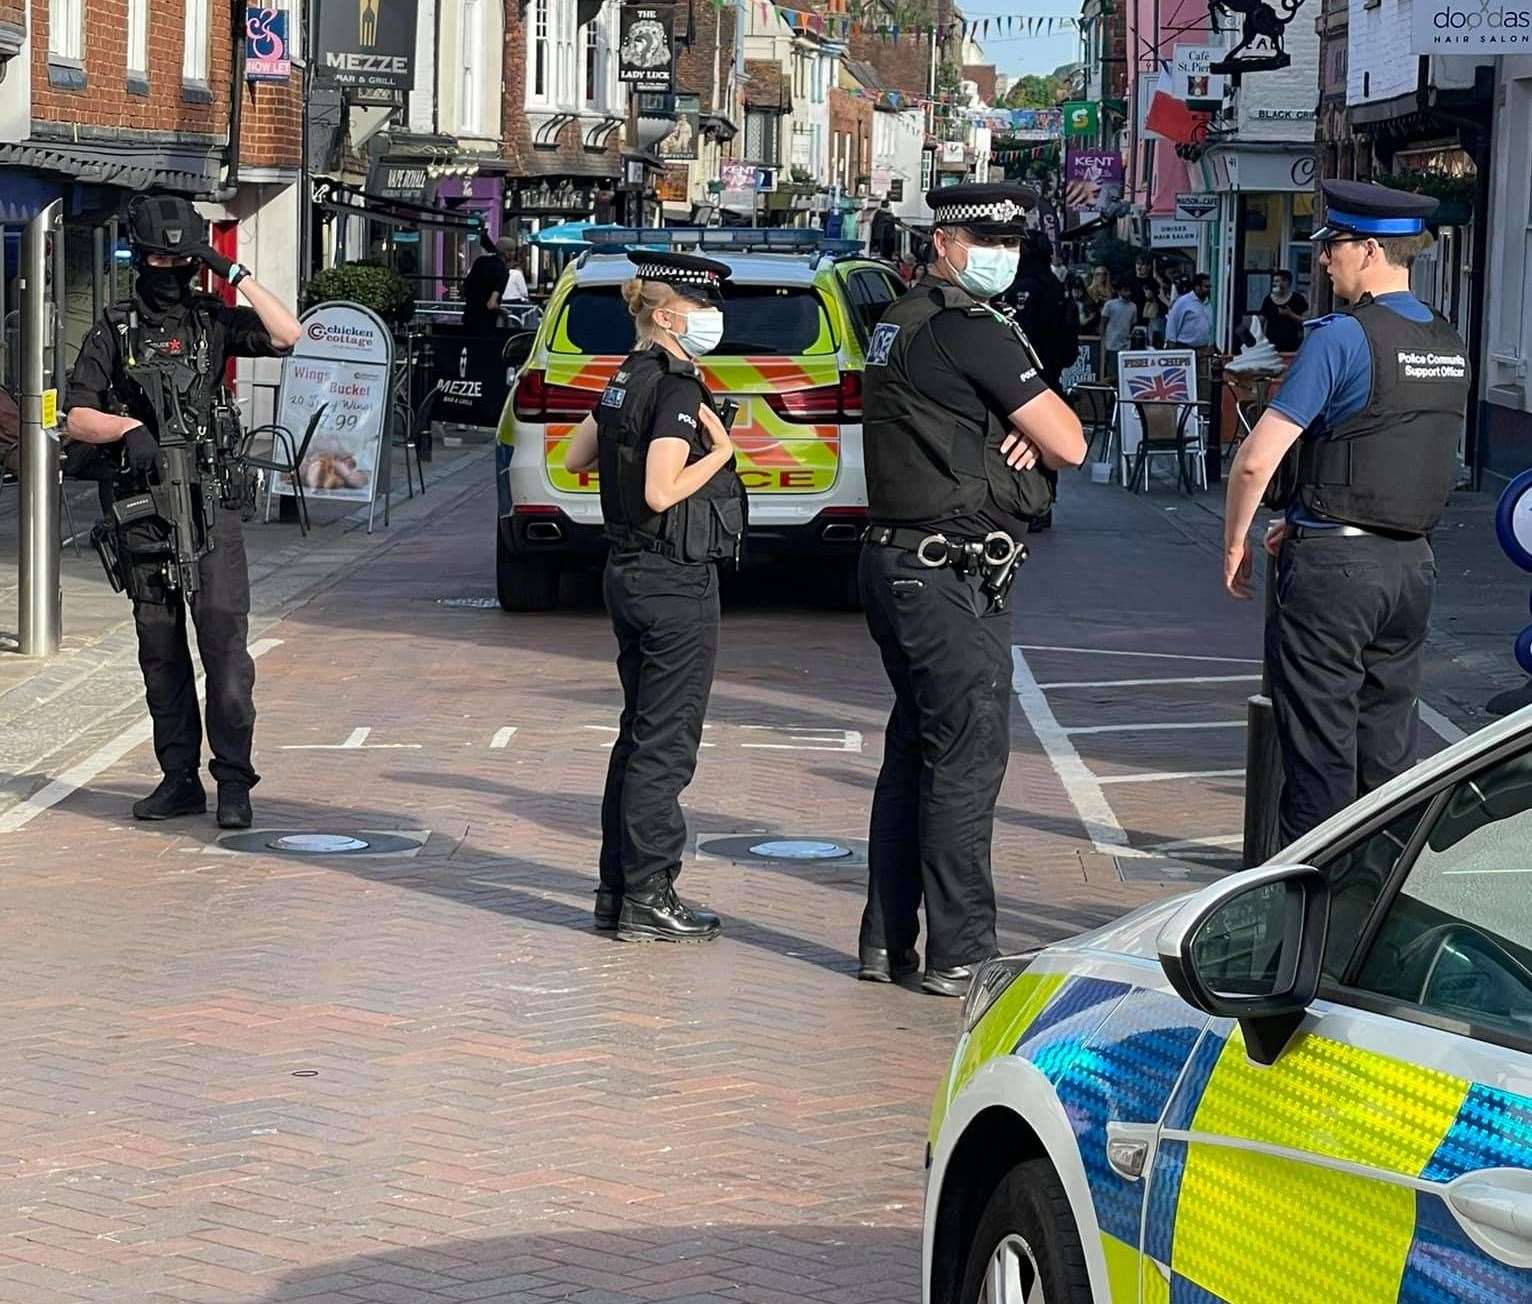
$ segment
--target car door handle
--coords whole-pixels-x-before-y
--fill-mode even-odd
[[[1142,1176],[1153,1145],[1156,1129],[1155,1124],[1136,1124],[1109,1120],[1107,1127],[1106,1151],[1108,1165],[1120,1176],[1131,1181],[1137,1180]]]
[[[1474,1171],[1457,1179],[1446,1188],[1447,1202],[1457,1221],[1479,1246],[1503,1261],[1524,1267],[1532,1266],[1532,1170],[1502,1168]]]

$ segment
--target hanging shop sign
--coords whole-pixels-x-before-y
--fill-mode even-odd
[[[1099,104],[1093,101],[1072,101],[1065,103],[1062,107],[1063,134],[1066,139],[1085,136],[1094,136],[1099,128]]]
[[[1211,72],[1211,66],[1224,52],[1223,47],[1212,47],[1197,45],[1176,45],[1171,66],[1171,94],[1194,109],[1213,110],[1220,106],[1224,98],[1228,78]]]
[[[669,133],[658,141],[653,151],[668,163],[685,162],[697,159],[700,136],[700,97],[695,94],[679,94],[673,97],[676,121]]]
[[[248,5],[246,9],[245,30],[246,39],[245,58],[245,78],[250,81],[285,81],[290,77],[292,68],[290,47],[288,41],[288,11],[261,5]]]
[[[1202,193],[1178,193],[1175,200],[1175,217],[1178,221],[1196,223],[1213,221],[1216,217],[1220,203],[1219,195]]]
[[[391,163],[380,159],[374,162],[369,171],[366,188],[368,194],[380,198],[425,206],[430,204],[430,180],[424,163],[412,160],[399,163]]]
[[[1201,222],[1155,217],[1150,218],[1150,246],[1152,250],[1196,248],[1200,241]]]
[[[416,40],[417,0],[318,0],[315,78],[322,84],[366,91],[407,92],[412,84]]]
[[[669,91],[672,85],[674,10],[671,6],[623,5],[620,14],[619,78],[621,82],[649,91]]]
[[[1532,11],[1507,5],[1486,3],[1482,0],[1415,0],[1413,7],[1411,52],[1418,55],[1492,56],[1506,54],[1524,54],[1532,50]]]
[[[1066,206],[1071,209],[1085,211],[1100,211],[1121,200],[1123,186],[1123,164],[1121,156],[1114,150],[1069,148],[1066,153],[1065,174]]]
[[[1239,23],[1240,39],[1234,46],[1219,52],[1223,56],[1209,66],[1209,74],[1230,76],[1238,86],[1240,76],[1252,72],[1279,70],[1290,66],[1291,58],[1285,49],[1285,31],[1302,6],[1302,0],[1275,0],[1275,5],[1261,0],[1209,0],[1209,12],[1216,30]]]

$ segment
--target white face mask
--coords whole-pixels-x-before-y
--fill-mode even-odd
[[[693,358],[709,353],[719,345],[724,333],[723,312],[717,309],[694,308],[687,313],[684,330],[672,333],[684,351]]]
[[[987,300],[1008,290],[1015,278],[1019,265],[1019,250],[1000,247],[966,246],[967,260],[962,270],[953,269],[958,284],[977,298]]]

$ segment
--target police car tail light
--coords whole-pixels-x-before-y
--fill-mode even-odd
[[[515,416],[520,420],[536,422],[567,420],[577,420],[594,410],[600,391],[547,383],[544,371],[529,368],[518,379],[514,403]]]
[[[790,391],[766,394],[766,402],[777,415],[788,421],[805,423],[834,422],[860,419],[862,414],[862,389],[860,373],[844,372],[837,384]]]

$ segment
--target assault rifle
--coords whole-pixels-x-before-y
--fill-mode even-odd
[[[100,540],[96,542],[115,589],[137,582],[123,570],[143,567],[156,572],[164,587],[190,597],[200,589],[199,561],[214,549],[213,529],[222,488],[216,448],[210,440],[173,438],[161,443],[157,474],[144,487],[114,501],[107,545],[113,555],[109,560]],[[145,528],[150,521],[158,522],[158,529]]]

